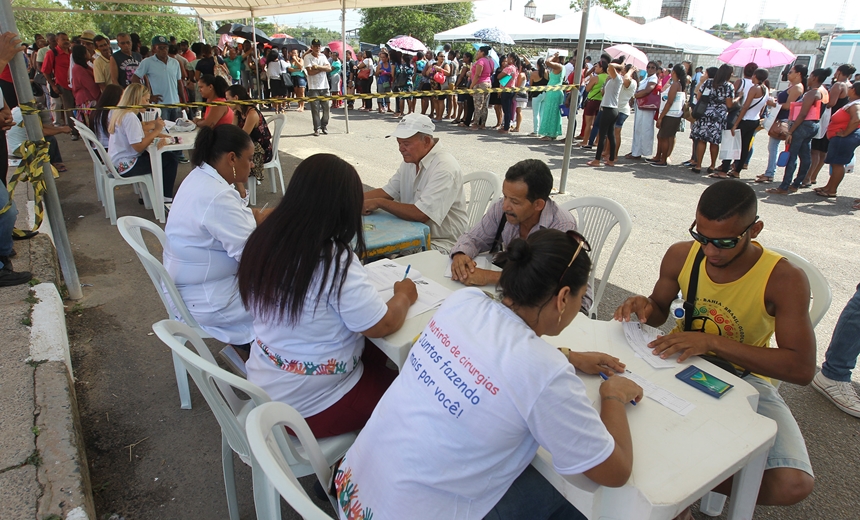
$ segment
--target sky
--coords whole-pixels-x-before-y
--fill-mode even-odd
[[[836,23],[847,29],[860,29],[860,0],[818,0],[813,4],[818,8],[813,12],[808,12],[810,2],[803,0],[724,0],[693,0],[691,7],[691,17],[695,26],[707,29],[720,22],[725,2],[724,22],[729,24],[746,23],[751,27],[761,19],[777,19],[802,29],[811,29],[815,23]],[[324,11],[274,17],[276,23],[292,26],[318,26],[340,31],[340,11]],[[479,20],[511,8],[511,0],[481,0],[475,2],[475,18]],[[631,15],[643,16],[648,21],[659,17],[661,0],[631,0],[630,11]],[[535,0],[538,18],[544,14],[561,14],[569,10],[570,0]],[[357,10],[346,10],[346,30],[360,27],[360,15]],[[513,0],[513,11],[521,13],[527,0]]]

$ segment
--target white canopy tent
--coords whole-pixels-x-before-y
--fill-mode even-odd
[[[704,55],[720,55],[731,43],[671,17],[667,16],[645,24],[641,27],[656,39],[660,39],[662,45],[682,49],[684,53]]]
[[[436,40],[442,42],[465,41],[477,41],[473,34],[481,29],[496,28],[509,34],[516,41],[518,41],[516,34],[523,31],[540,31],[541,24],[518,13],[510,11],[506,11],[497,15],[466,24],[462,26],[438,33],[434,35]]]
[[[186,6],[195,9],[204,20],[218,20],[248,17],[261,17],[317,11],[391,7],[453,2],[458,0],[185,0],[185,4],[172,4],[176,6]],[[154,3],[147,0],[141,0],[141,3]]]
[[[657,42],[653,32],[644,30],[644,26],[597,5],[593,5],[589,10],[586,41],[599,41],[615,43],[627,43],[639,46],[648,46],[663,45]],[[521,26],[519,30],[509,33],[518,42],[548,43],[553,42],[559,43],[579,40],[579,28],[581,24],[583,12],[572,10],[561,17],[543,24],[536,24],[536,27],[528,26]]]

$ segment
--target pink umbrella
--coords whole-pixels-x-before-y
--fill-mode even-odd
[[[340,57],[346,56],[342,49],[343,42],[339,41],[332,41],[326,45],[330,50],[334,52],[338,52]],[[351,46],[348,43],[346,46],[347,50],[352,52],[353,56],[356,56],[355,52]]]
[[[427,52],[427,47],[420,41],[410,36],[402,35],[393,38],[388,41],[387,44],[392,50],[413,54],[419,51]]]
[[[606,48],[605,50],[612,58],[616,58],[620,56],[625,56],[625,63],[631,64],[640,70],[646,70],[648,59],[646,54],[644,52],[633,46],[628,44],[619,44]]]
[[[796,56],[783,45],[777,41],[769,38],[747,38],[732,43],[717,59],[730,65],[743,66],[751,62],[755,63],[761,68],[770,68],[782,66],[793,62]]]

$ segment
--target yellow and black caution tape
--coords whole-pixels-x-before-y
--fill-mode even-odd
[[[31,141],[26,141],[15,151],[23,157],[14,174],[8,184],[9,202],[4,208],[0,209],[0,215],[11,209],[15,188],[19,182],[30,182],[34,188],[35,218],[34,231],[39,229],[44,218],[44,211],[43,198],[46,188],[43,174],[45,165],[50,164],[49,143],[43,139],[37,142]],[[38,114],[38,110],[33,103],[19,105],[23,114]],[[13,232],[13,236],[24,237],[26,232],[16,228]],[[55,168],[51,166],[54,177],[58,177],[58,173]]]
[[[388,98],[433,97],[463,94],[479,94],[560,91],[564,92],[579,89],[579,84],[564,85],[471,89],[451,89],[400,92],[347,94],[343,95],[308,96],[289,98],[278,98],[206,102],[208,101],[165,104],[107,106],[102,109],[121,109],[136,110],[170,108],[203,108],[211,106],[221,106],[234,107],[238,105],[256,105],[263,104],[278,105],[296,102],[309,103],[315,101],[343,101]],[[96,110],[95,106],[67,109],[51,109],[57,111]]]

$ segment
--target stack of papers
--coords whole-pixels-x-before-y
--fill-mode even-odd
[[[408,276],[416,285],[419,299],[408,309],[406,320],[433,309],[438,308],[452,292],[433,280],[423,278],[418,269],[410,268]],[[406,271],[406,267],[390,260],[381,260],[367,264],[365,268],[371,283],[377,290],[384,301],[388,301],[394,294],[393,289],[394,283],[403,280]]]
[[[643,390],[644,396],[649,398],[659,403],[682,416],[686,416],[691,411],[695,408],[695,405],[679,397],[665,389],[636,374],[635,374],[626,369],[625,373],[621,375],[637,383]]]
[[[668,368],[677,367],[677,363],[667,359],[663,359],[653,354],[653,350],[647,345],[662,335],[660,330],[637,321],[630,321],[628,322],[623,322],[623,329],[628,343],[637,356],[641,358],[654,368]]]

